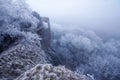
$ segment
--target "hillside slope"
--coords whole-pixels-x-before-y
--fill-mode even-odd
[[[50,46],[51,41],[50,26],[49,18],[45,17],[41,17],[38,13],[31,10],[24,1],[25,0],[5,0],[7,1],[0,0],[0,42],[0,80],[12,80],[16,78],[18,79],[16,80],[25,80],[26,76],[26,72],[31,73],[30,75],[34,75],[32,76],[28,76],[29,79],[27,80],[32,80],[31,77],[35,77],[40,74],[41,75],[42,75],[45,77],[50,77],[51,74],[56,75],[56,74],[54,71],[58,71],[54,69],[61,70],[63,72],[60,72],[61,77],[58,78],[53,80],[82,80],[80,76],[75,75],[74,72],[71,71],[62,67],[56,67],[49,65],[44,65],[47,64],[52,64],[52,62],[56,57],[52,53],[50,54],[47,53],[47,49],[48,51]],[[47,76],[43,75],[43,73],[46,73],[45,66],[47,70],[48,69],[52,70],[54,68],[53,73],[47,73]],[[40,67],[44,67],[44,71],[43,69],[42,73],[39,73],[40,69],[39,70]],[[22,78],[19,79],[19,75],[21,77],[22,75]],[[47,80],[45,79],[38,79],[39,80]],[[37,66],[36,65],[38,64],[42,64]],[[36,77],[34,80],[38,80],[37,79]],[[37,67],[33,68],[31,68],[35,66]],[[65,76],[70,75],[70,76],[67,77]],[[54,59],[53,60],[53,55],[54,57]],[[34,72],[35,70],[35,74]]]

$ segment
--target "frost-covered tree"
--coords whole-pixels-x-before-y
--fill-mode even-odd
[[[104,41],[93,32],[92,31],[82,30],[77,28],[73,28],[71,29],[67,27],[68,28],[56,28],[59,26],[55,26],[55,28],[53,24],[53,34],[54,32],[53,39],[54,39],[53,41],[52,48],[56,51],[56,55],[58,55],[60,59],[62,64],[69,68],[73,70],[76,69],[77,72],[81,74],[83,74],[82,73],[87,75],[88,74],[93,75],[95,78],[95,80],[119,80],[120,78],[120,62],[119,64],[120,58],[120,40],[112,40]]]
[[[42,26],[38,24],[42,24],[42,21],[35,16],[34,17],[33,12],[26,3],[25,0],[0,0],[0,37],[1,35],[0,41],[3,41],[4,37],[4,35],[9,35],[11,37],[19,37],[21,36],[26,38],[26,40],[31,38],[38,39],[38,42],[40,38],[36,33],[39,27],[40,27]],[[27,34],[32,34],[30,35]],[[30,41],[29,39],[28,41]]]

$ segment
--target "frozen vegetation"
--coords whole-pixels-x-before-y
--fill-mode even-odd
[[[41,18],[38,13],[35,12],[30,9],[24,1],[25,0],[0,0],[0,80],[12,80],[27,70],[31,68],[39,63],[45,63],[43,64],[50,62],[48,56],[47,55],[42,48],[43,43],[42,45],[40,42],[44,42],[43,39],[45,40],[50,37],[42,37],[44,36],[48,26],[44,27],[46,26],[42,23],[48,23],[46,22],[45,22],[41,19],[47,19],[45,18]],[[43,33],[40,33],[41,32]]]
[[[81,75],[73,72],[67,69],[63,66],[61,66],[55,67],[50,64],[44,64],[46,65],[40,64],[39,64],[33,68],[30,70],[29,70],[16,79],[14,80],[92,80],[90,78],[85,76],[86,75]]]
[[[55,52],[58,57],[59,55],[60,64],[64,65],[68,68],[72,70],[74,70],[81,74],[89,74],[94,76],[95,80],[120,80],[120,40],[110,39],[112,40],[106,40],[106,41],[98,36],[92,31],[76,28],[75,27],[71,28],[64,28],[59,25],[53,24],[52,27],[53,36],[52,47]]]
[[[0,0],[0,80],[54,80],[120,80],[120,40],[106,40],[102,39],[98,36],[92,31],[85,30],[76,28],[73,25],[73,28],[65,28],[58,26],[60,25],[51,24],[51,28],[50,30],[50,25],[49,18],[45,17],[41,17],[37,12],[31,10],[24,0]]]

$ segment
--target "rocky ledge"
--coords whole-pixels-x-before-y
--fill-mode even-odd
[[[57,67],[53,66],[50,64],[38,64],[38,65],[31,69],[27,71],[20,76],[16,79],[14,80],[91,80],[89,78],[84,75],[80,75],[71,71],[67,69],[63,66],[59,66]]]

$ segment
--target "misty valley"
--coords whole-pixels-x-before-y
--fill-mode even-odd
[[[78,1],[68,0],[64,1],[62,0],[57,2],[54,0],[49,1],[45,0],[45,1],[40,0],[36,3],[34,0],[0,0],[0,80],[120,80],[120,48],[119,23],[118,25],[119,19],[115,22],[108,24],[110,20],[109,19],[107,24],[107,22],[103,23],[105,19],[101,16],[97,17],[97,12],[93,11],[93,14],[86,17],[87,11],[92,11],[93,6],[91,8],[90,5],[91,5],[98,6],[94,4],[99,4],[103,5],[108,3],[117,5],[113,0],[107,1],[98,2],[93,0],[89,3],[88,0],[83,1],[83,0]],[[80,15],[76,14],[79,9],[77,11],[75,5],[81,5],[78,3],[84,3],[87,7],[81,4],[83,6],[79,6],[81,10]],[[73,14],[69,12],[70,9],[75,13]],[[48,5],[48,8],[43,8],[44,6]],[[86,13],[83,16],[82,11]],[[61,9],[65,12],[62,14]],[[91,16],[96,13],[95,17]],[[116,9],[116,6],[111,6]],[[114,15],[110,13],[109,16]],[[69,14],[65,11],[68,10]],[[56,13],[53,16],[52,13]],[[101,22],[99,24],[97,20]],[[103,27],[98,27],[103,25]],[[41,6],[37,6],[37,4]],[[53,6],[50,4],[54,4]],[[55,9],[55,5],[57,9]],[[120,18],[118,14],[118,18]],[[74,8],[70,7],[73,6]],[[93,20],[98,19],[95,21]],[[90,27],[95,26],[97,27]],[[116,23],[116,25],[113,24]],[[77,18],[82,18],[80,19]]]

